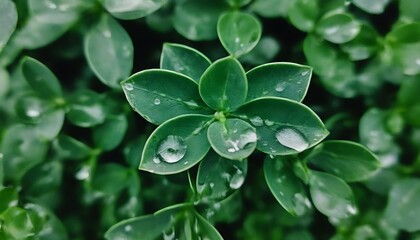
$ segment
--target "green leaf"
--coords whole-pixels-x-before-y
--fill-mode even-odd
[[[194,211],[195,215],[195,223],[194,227],[197,225],[197,229],[194,228],[195,234],[196,236],[197,234],[198,239],[206,239],[219,240],[223,240],[223,238],[213,225],[210,223],[204,218],[201,215]]]
[[[101,103],[102,100],[99,94],[88,89],[81,89],[74,93],[70,100],[70,105],[69,110],[66,116],[70,122],[77,126],[82,127],[90,127],[101,124],[105,121],[106,115],[104,107]]]
[[[115,88],[119,88],[119,82],[129,76],[131,72],[133,64],[133,44],[128,34],[122,26],[115,20],[107,15],[103,15],[98,24],[91,29],[85,36],[84,43],[84,51],[88,64],[98,78],[105,84],[110,87]]]
[[[334,13],[326,16],[321,19],[317,24],[316,28],[316,32],[321,35],[325,39],[333,43],[340,44],[347,42],[353,39],[357,36],[360,31],[360,23],[355,19],[351,15],[343,13]]]
[[[207,138],[207,128],[213,119],[211,116],[197,115],[183,115],[174,118],[161,125],[152,133],[147,141],[142,154],[142,157],[139,169],[158,174],[172,174],[181,172],[190,168],[196,164],[206,155],[210,148]]]
[[[127,181],[129,178],[129,172],[127,168],[119,164],[113,163],[103,164],[98,166],[93,177],[92,184],[92,189],[95,193],[95,196],[104,197],[116,196],[127,184],[132,184]]]
[[[16,8],[14,2],[9,0],[5,0],[1,2],[0,3],[0,52],[1,52],[4,46],[5,46],[16,27],[18,18]]]
[[[65,135],[61,135],[54,139],[53,142],[53,146],[56,151],[61,157],[69,159],[83,159],[88,157],[92,150],[85,144],[77,140],[70,136]]]
[[[307,196],[307,193],[304,186],[299,178],[294,174],[292,161],[298,160],[290,157],[278,156],[273,158],[266,157],[264,161],[264,176],[271,192],[284,209],[294,216],[301,216],[306,214],[311,211],[312,205]]]
[[[18,193],[16,189],[11,187],[4,187],[0,186],[0,215],[6,210],[11,207],[13,207],[17,205],[18,201]]]
[[[360,121],[359,126],[359,130],[360,142],[372,151],[376,153],[387,152],[392,148],[394,144],[393,137],[387,130],[385,124],[385,119],[388,113],[376,108],[371,108],[365,112]]]
[[[234,11],[226,13],[221,16],[218,21],[217,28],[218,36],[222,44],[229,54],[236,57],[243,55],[249,52],[256,46],[260,39],[262,30],[261,25],[257,18],[250,14],[241,12]]]
[[[153,69],[151,70],[145,70],[135,74],[126,80],[122,82],[122,86],[127,99],[133,109],[148,121],[158,125],[174,117],[184,114],[207,114],[212,113],[202,101],[198,92],[198,86],[192,79],[184,75],[172,71]]]
[[[129,20],[141,18],[150,14],[162,7],[168,0],[150,0],[146,1],[142,0],[127,0],[123,1],[117,0],[102,0],[104,6],[107,11],[111,13],[114,17],[125,20]]]
[[[406,231],[413,232],[420,230],[420,222],[418,217],[420,214],[420,208],[417,206],[420,201],[420,180],[416,178],[406,178],[408,179],[403,179],[395,183],[389,193],[388,203],[385,212],[385,217],[388,222],[395,228]]]
[[[380,164],[377,158],[365,147],[355,142],[334,140],[335,141],[326,141],[317,146],[311,154],[306,159],[308,162],[313,164],[320,169],[329,173],[335,175],[348,182],[361,181],[370,178],[378,169]]]
[[[37,239],[68,239],[67,233],[63,223],[53,214],[51,210],[39,205],[30,203],[24,205],[25,209],[31,217],[31,219],[36,227],[37,224],[39,227],[36,234]]]
[[[191,78],[198,83],[202,75],[206,69],[210,66],[211,62],[206,56],[197,50],[184,45],[171,43],[165,43],[163,46],[162,52],[160,60],[160,68],[174,71],[185,75]]]
[[[97,147],[104,151],[109,151],[117,147],[123,139],[128,127],[128,123],[125,115],[118,115],[116,116],[110,116],[106,119],[104,123],[93,128],[93,139],[96,147]]]
[[[50,141],[56,138],[57,136],[60,132],[63,126],[64,122],[65,115],[65,111],[61,109],[55,109],[46,112],[41,116],[39,120],[39,124],[36,125],[36,132],[39,137],[41,140]]]
[[[310,193],[313,203],[318,210],[325,215],[331,218],[336,218],[340,219],[347,218],[357,213],[357,207],[356,209],[353,193],[350,187],[341,179],[333,175],[328,174],[323,172],[311,171],[310,182],[309,181],[310,189]]]
[[[0,67],[0,98],[2,98],[8,93],[10,86],[10,77],[8,72],[4,68]]]
[[[280,52],[281,46],[277,39],[273,37],[269,36],[262,36],[261,39],[253,50],[249,53],[239,58],[240,62],[249,64],[254,65],[258,65],[263,64],[270,61],[275,58],[276,55]]]
[[[287,14],[292,24],[301,31],[308,32],[312,31],[315,26],[320,10],[318,6],[318,1],[314,0],[291,0],[288,6]]]
[[[284,16],[282,17],[286,16],[287,11],[290,0],[254,0],[250,6],[250,10],[264,17],[269,18],[274,18]]]
[[[227,57],[215,61],[204,73],[201,78],[199,85],[199,91],[202,98],[207,105],[216,110],[223,111],[230,111],[235,109],[244,103],[248,89],[246,76],[244,70],[238,60],[232,57]]]
[[[330,67],[333,66],[337,57],[337,53],[335,49],[329,43],[318,37],[313,34],[309,34],[305,39],[303,45],[303,50],[306,58],[309,64],[313,69],[316,74],[323,76],[332,76],[334,73],[334,68]]]
[[[328,135],[328,132],[320,119],[313,111],[303,104],[291,100],[280,98],[259,98],[245,104],[235,112],[233,114],[250,121],[256,129],[258,138],[257,149],[265,153],[275,155],[286,155],[301,152],[317,144]]]
[[[372,14],[379,14],[383,13],[385,9],[390,2],[390,0],[372,0],[368,1],[362,0],[352,0],[353,4],[365,11]]]
[[[420,98],[418,94],[418,89],[420,89],[420,77],[412,77],[410,78],[406,78],[403,82],[398,92],[397,99],[397,104],[401,109],[406,122],[415,126],[420,126]]]
[[[2,229],[3,236],[6,236],[6,239],[25,239],[29,237],[34,236],[35,232],[34,226],[32,222],[28,213],[24,209],[17,207],[9,207],[2,215],[3,222],[1,231]]]
[[[58,161],[52,161],[48,162],[44,162],[35,166],[28,171],[24,176],[22,180],[22,189],[24,194],[27,198],[34,199],[39,198],[46,194],[56,191],[58,191],[62,180],[63,169],[63,165]]]
[[[138,168],[138,167],[140,163],[140,157],[141,155],[148,136],[146,134],[142,134],[129,142],[128,142],[124,148],[124,154],[126,162],[133,168]]]
[[[252,154],[255,149],[257,141],[257,136],[255,130],[255,128],[248,123],[240,119],[228,119],[224,122],[218,121],[214,122],[209,126],[207,135],[210,143],[212,147],[219,155],[228,159],[237,160],[241,160],[246,158]]]
[[[419,10],[420,12],[420,6],[417,1],[409,0],[401,0],[397,3],[399,3],[399,10],[400,16],[399,16],[402,20],[412,22],[420,21]]]
[[[284,63],[281,62],[277,63],[270,63],[258,66],[250,70],[246,74],[248,81],[248,93],[246,101],[249,101],[261,97],[279,97],[286,98],[297,101],[302,101],[307,92],[312,74],[312,68],[302,65],[291,63]]]
[[[225,0],[231,7],[235,7],[238,8],[246,5],[250,3],[252,1],[250,0]]]
[[[351,60],[355,61],[362,60],[366,59],[372,56],[379,48],[379,36],[375,29],[368,25],[362,23],[359,34],[355,38],[348,42],[340,46],[342,50],[348,54]]]
[[[229,9],[229,5],[223,0],[216,0],[212,1],[202,0],[196,0],[192,1],[185,1],[179,4],[175,7],[175,11],[173,17],[173,25],[177,32],[187,39],[196,41],[211,40],[215,39],[217,36],[217,22],[220,15],[225,11]]]
[[[61,98],[63,94],[62,89],[60,83],[52,71],[50,70],[43,64],[35,59],[29,57],[25,57],[22,61],[21,65],[22,73],[26,80],[33,89],[38,93],[40,97],[53,100],[57,98]]]
[[[213,151],[209,151],[200,164],[197,175],[196,184],[197,192],[199,200],[205,202],[209,200],[220,200],[225,199],[233,193],[233,192],[241,187],[245,180],[247,173],[248,164],[246,158],[242,161],[230,160],[222,157]]]

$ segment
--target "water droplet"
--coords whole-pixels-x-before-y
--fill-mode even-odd
[[[242,171],[238,169],[236,173],[232,177],[229,184],[230,188],[235,189],[237,189],[241,187],[244,182],[245,178]]]
[[[161,102],[162,101],[158,98],[155,98],[154,101],[154,105],[159,105]]]
[[[40,109],[36,108],[28,108],[26,111],[26,115],[31,118],[34,118],[39,117],[41,112],[40,113]]]
[[[127,225],[124,227],[124,231],[129,232],[132,230],[132,226],[131,225]]]
[[[235,38],[235,43],[239,43],[240,42],[240,38],[238,37]]]
[[[309,199],[302,194],[301,193],[297,193],[293,195],[293,200],[292,198],[295,213],[299,216],[301,216],[305,214],[308,210],[312,208],[311,201],[310,203]]]
[[[110,31],[109,30],[106,30],[102,31],[102,33],[106,38],[110,38],[112,35]]]
[[[191,100],[183,102],[189,107],[193,109],[199,108],[199,106],[194,100]]]
[[[125,45],[124,45],[122,49],[122,55],[125,57],[130,57],[132,55],[132,51],[131,51],[129,46]]]
[[[215,184],[212,182],[209,183],[210,188],[214,188]]]
[[[284,166],[284,165],[283,161],[279,160],[276,160],[274,166],[276,171],[280,171]]]
[[[60,4],[62,5],[58,5],[60,6],[58,7],[60,11],[64,12],[68,10],[69,10],[70,6],[71,5],[65,4]]]
[[[168,163],[175,163],[181,160],[185,155],[187,150],[187,146],[184,141],[182,137],[171,135],[169,135],[158,144],[157,153],[161,160],[162,160]]]
[[[347,205],[346,210],[347,210],[349,214],[354,215],[357,213],[357,210],[355,206],[351,205]]]
[[[415,62],[417,65],[420,65],[420,59],[416,59]]]
[[[303,135],[298,131],[292,128],[287,127],[289,128],[284,128],[279,130],[276,134],[275,136],[279,143],[286,147],[293,149],[299,152],[300,152],[308,148],[309,144],[305,139]]]
[[[52,9],[56,9],[57,7],[58,6],[54,3],[50,1],[45,1],[45,5],[49,8]]]
[[[134,88],[133,84],[129,82],[125,82],[123,85],[124,88],[129,91],[133,90]]]
[[[285,89],[286,85],[286,82],[280,82],[276,85],[275,89],[277,92],[281,92]]]
[[[160,160],[156,155],[153,159],[153,162],[157,164],[159,164],[161,161]]]
[[[257,116],[254,116],[250,118],[250,120],[253,125],[259,127],[257,126],[261,126],[265,125],[263,123],[263,119],[261,117]]]
[[[88,178],[90,175],[90,167],[88,166],[83,166],[76,174],[76,176],[75,174],[76,179],[80,180],[84,180]]]
[[[163,234],[163,239],[166,240],[174,240],[175,238],[175,231],[174,227],[172,227],[169,232],[164,231]]]
[[[264,120],[265,125],[269,126],[273,126],[274,124],[274,122],[268,119]]]
[[[213,204],[213,208],[216,210],[219,210],[221,208],[221,204],[218,202]]]
[[[305,76],[310,72],[308,71],[303,71],[302,73],[301,71],[301,76]]]

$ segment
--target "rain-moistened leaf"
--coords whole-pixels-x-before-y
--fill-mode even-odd
[[[265,153],[275,155],[286,155],[301,152],[317,144],[329,134],[324,125],[317,115],[310,109],[301,103],[286,99],[280,98],[259,98],[247,103],[238,109],[234,114],[248,120],[256,128],[258,138],[257,145],[257,149]]]
[[[324,17],[317,23],[316,28],[316,32],[321,35],[325,39],[333,43],[340,44],[347,42],[351,40],[356,37],[360,30],[360,23],[350,15],[343,13],[334,13]]]
[[[160,60],[160,68],[174,71],[185,75],[191,78],[198,83],[202,75],[206,69],[210,66],[211,62],[206,56],[197,50],[187,46],[179,44],[169,43],[165,43],[163,46],[162,52]]]
[[[0,2],[0,53],[14,31],[17,23],[18,18],[16,8],[14,2],[10,0],[4,0]]]
[[[209,40],[214,40],[217,36],[217,22],[220,15],[224,12],[229,9],[229,5],[223,0],[216,0],[212,1],[202,0],[196,0],[192,1],[185,1],[177,5],[173,17],[173,25],[177,32],[187,39],[196,41]]]
[[[103,15],[98,24],[91,29],[85,36],[84,43],[84,51],[88,64],[98,78],[106,85],[113,88],[119,88],[119,82],[129,76],[131,72],[133,64],[133,44],[130,37],[123,27],[115,20],[111,16]]]
[[[242,186],[246,178],[248,165],[246,160],[239,161],[226,159],[217,154],[213,151],[210,151],[201,162],[198,170],[196,182],[196,187],[199,200],[205,202],[209,200],[221,200],[226,198]]]
[[[397,102],[398,106],[402,109],[402,114],[407,122],[415,126],[420,126],[420,99],[418,89],[420,89],[420,79],[417,75],[416,77],[406,78],[403,82],[398,92],[397,98]]]
[[[103,124],[96,126],[93,130],[93,138],[95,146],[105,151],[109,151],[113,149],[118,146],[124,137],[128,127],[128,123],[126,117],[123,115],[119,115],[117,116],[111,116],[107,118]]]
[[[379,48],[379,36],[375,29],[368,25],[362,24],[359,33],[355,38],[348,42],[340,46],[342,50],[348,54],[350,59],[354,61],[362,60],[367,59],[373,55]]]
[[[195,115],[183,115],[172,119],[159,126],[149,137],[144,148],[139,169],[151,172],[157,174],[172,174],[184,171],[190,168],[196,164],[206,155],[210,148],[210,145],[207,139],[207,127],[213,120],[213,116]]]
[[[258,20],[253,15],[246,13],[240,12],[234,11],[236,12],[229,12],[224,14],[219,18],[217,28],[219,38],[222,44],[229,54],[236,57],[243,55],[251,51],[257,44],[260,39],[262,30],[261,25]]]
[[[297,101],[302,101],[307,92],[312,74],[312,67],[291,63],[284,63],[280,62],[278,63],[270,63],[258,66],[250,70],[246,74],[248,81],[248,90],[247,101],[249,101],[261,97],[279,97],[286,98]]]
[[[161,7],[168,1],[166,0],[123,0],[125,1],[117,0],[102,0],[104,6],[107,11],[111,13],[114,17],[125,20],[137,19],[148,15],[159,9]]]
[[[337,57],[337,53],[335,49],[331,45],[331,44],[313,34],[309,34],[305,39],[303,45],[303,50],[306,58],[309,64],[313,69],[316,74],[323,76],[332,76],[334,73],[334,68],[332,68]]]
[[[248,86],[247,85],[247,79],[244,70],[239,61],[232,57],[227,57],[215,61],[204,73],[201,78],[199,85],[199,91],[203,100],[207,105],[216,110],[227,111],[231,111],[243,104],[246,98]]]
[[[388,203],[385,212],[385,217],[388,222],[395,228],[406,231],[413,232],[420,230],[420,221],[418,217],[420,214],[420,208],[417,206],[420,201],[420,180],[415,178],[407,178],[399,181],[395,183],[389,193]]]
[[[375,153],[386,152],[391,149],[394,144],[393,137],[391,133],[386,129],[385,120],[388,112],[375,108],[373,108],[366,111],[360,120],[359,129],[360,143],[364,145],[369,149]]]
[[[314,171],[311,171],[310,182],[309,181],[311,199],[315,207],[322,213],[330,218],[334,218],[341,219],[350,217],[356,214],[357,210],[352,190],[343,180],[333,175],[326,173]]]
[[[319,14],[319,9],[317,0],[291,0],[288,6],[287,14],[292,24],[297,28],[302,31],[306,32],[310,32],[314,27]]]
[[[61,98],[63,94],[62,89],[60,83],[52,71],[50,70],[43,64],[35,59],[29,57],[25,57],[21,64],[22,69],[22,73],[26,80],[33,89],[38,93],[40,97],[49,99],[53,100],[57,98]]]
[[[172,71],[155,69],[157,70],[145,70],[135,74],[121,83],[125,94],[128,101],[135,111],[148,121],[158,125],[174,117],[184,114],[211,114],[210,110],[203,102],[200,97],[198,90],[198,85],[190,78],[184,75]]]
[[[379,14],[383,13],[385,9],[390,2],[390,0],[372,0],[368,1],[364,0],[352,0],[353,4],[365,11],[372,14]]]
[[[54,148],[61,157],[71,159],[80,159],[87,158],[89,154],[90,154],[92,150],[85,144],[77,140],[70,136],[60,134],[57,138],[54,139],[52,143]]]
[[[295,216],[301,216],[309,213],[312,208],[312,204],[308,198],[306,190],[303,184],[298,177],[294,174],[293,167],[293,161],[298,160],[290,157],[278,156],[274,158],[266,157],[264,161],[264,173],[265,179],[273,195],[286,211]]]
[[[287,8],[290,0],[254,0],[250,6],[250,10],[264,17],[269,18],[273,18],[283,16],[285,16],[287,12]]]
[[[103,100],[99,94],[88,89],[81,89],[74,93],[70,100],[70,105],[69,110],[66,116],[70,122],[77,126],[82,127],[91,127],[100,124],[104,122],[106,117],[106,113],[104,107],[101,102]]]
[[[209,126],[207,135],[210,143],[212,147],[219,155],[224,157],[228,159],[237,160],[241,160],[246,158],[253,153],[255,149],[257,141],[257,136],[254,127],[248,123],[240,119],[228,119],[224,122],[218,121],[214,122]]]
[[[317,146],[311,154],[306,159],[308,162],[313,164],[320,169],[329,173],[337,176],[346,181],[350,182],[366,180],[374,174],[380,165],[378,159],[365,147],[357,143],[349,141],[342,141],[335,140],[331,141],[326,141]]]

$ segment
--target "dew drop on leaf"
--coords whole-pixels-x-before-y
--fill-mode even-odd
[[[312,207],[310,200],[302,194],[301,193],[297,193],[293,195],[293,200],[292,198],[295,213],[299,216],[301,216],[308,212],[307,211],[311,209]]]
[[[254,116],[250,118],[250,120],[252,124],[253,125],[257,127],[259,126],[263,126],[264,125],[263,120],[260,116]]]
[[[244,182],[245,178],[245,177],[242,171],[238,169],[237,171],[232,177],[229,184],[229,187],[233,189],[237,189],[241,187]]]
[[[76,179],[80,180],[84,180],[88,178],[90,175],[90,167],[86,166],[83,166],[76,174]]]
[[[286,82],[280,82],[276,85],[275,89],[277,92],[281,92],[285,89],[286,85]]]
[[[286,147],[293,149],[299,152],[300,152],[308,148],[309,144],[302,134],[298,131],[292,128],[287,127],[289,128],[283,128],[278,131],[275,136],[279,143]]]
[[[154,105],[159,105],[161,102],[162,101],[158,98],[155,98],[154,101]]]
[[[264,120],[265,125],[269,126],[273,126],[274,124],[274,122],[268,119]]]
[[[132,230],[132,226],[131,225],[127,225],[124,227],[124,231],[129,232]]]
[[[123,86],[126,90],[130,91],[134,89],[134,87],[132,83],[127,82],[123,84]]]
[[[158,144],[157,153],[161,160],[168,163],[175,163],[181,160],[185,155],[187,150],[187,146],[184,141],[182,137],[171,135],[169,135]]]

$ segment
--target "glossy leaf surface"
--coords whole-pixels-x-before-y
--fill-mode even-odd
[[[84,43],[84,51],[88,64],[98,78],[106,85],[113,88],[119,88],[119,82],[129,76],[131,72],[133,64],[133,44],[128,34],[120,24],[110,16],[103,15],[98,24],[91,29],[85,36]]]
[[[206,56],[197,50],[184,45],[171,43],[165,43],[163,46],[162,52],[160,60],[160,68],[174,71],[185,75],[189,77],[198,83],[202,75],[206,69],[210,66],[211,62]]]
[[[17,14],[16,8],[14,2],[10,0],[5,0],[0,3],[0,53],[14,31],[16,26],[18,17]]]
[[[287,14],[292,24],[300,30],[306,32],[310,32],[315,26],[316,21],[318,17],[319,11],[318,2],[315,0],[292,0],[289,2]]]
[[[148,1],[140,0],[123,0],[125,1],[117,0],[103,0],[103,4],[105,8],[115,17],[121,19],[128,20],[140,18],[148,15],[159,9],[161,7],[168,1],[166,0],[146,0]]]
[[[347,14],[339,13],[328,15],[322,18],[317,24],[316,28],[316,32],[332,43],[341,44],[349,41],[356,37],[360,30],[360,24],[351,16]]]
[[[101,96],[97,93],[87,89],[82,89],[74,93],[70,100],[70,108],[66,116],[70,122],[77,126],[82,127],[91,127],[100,124],[104,122],[106,117],[106,113],[102,102]]]
[[[207,105],[216,110],[230,111],[235,109],[245,102],[248,87],[247,85],[247,81],[244,70],[236,58],[228,57],[226,58],[220,59],[215,62],[206,70],[201,78],[199,85],[199,91],[203,100]]]
[[[184,114],[205,114],[212,113],[202,101],[199,94],[197,84],[190,78],[184,75],[174,72],[166,70],[155,70],[146,70],[135,74],[126,80],[122,82],[122,86],[127,99],[133,109],[148,121],[155,124],[161,124],[165,121],[174,117]]]
[[[219,39],[224,47],[230,55],[237,57],[245,54],[251,51],[257,44],[260,39],[262,30],[261,29],[261,25],[258,20],[254,16],[247,13],[237,12],[229,12],[224,14],[219,18],[217,27],[218,35]]]
[[[353,4],[354,4],[361,9],[369,13],[374,14],[379,14],[383,13],[385,9],[390,2],[390,0],[372,0],[368,1],[360,0],[352,0]]]
[[[308,162],[313,164],[324,171],[337,176],[344,180],[349,182],[366,180],[373,175],[379,167],[379,161],[370,151],[360,144],[348,141],[340,141],[336,140],[334,141],[326,141],[317,146],[314,150],[306,159]]]
[[[139,168],[143,170],[158,174],[174,174],[189,169],[200,161],[207,153],[210,148],[207,138],[207,127],[212,120],[212,116],[196,115],[183,115],[172,119],[159,126],[150,136],[145,145],[142,155],[141,162]]]
[[[281,62],[277,63],[270,63],[259,66],[252,69],[246,73],[248,81],[248,90],[247,101],[249,101],[261,97],[279,97],[286,98],[297,101],[302,101],[307,92],[312,74],[312,68],[307,66],[290,63],[284,63]]]
[[[245,104],[234,113],[248,120],[256,129],[258,138],[257,149],[265,153],[275,155],[286,155],[301,152],[317,144],[329,134],[319,117],[310,109],[304,105],[297,102],[281,98],[259,98]]]
[[[102,124],[98,126],[93,129],[93,139],[96,146],[97,147],[105,151],[111,150],[118,146],[124,137],[128,127],[128,123],[126,117],[123,115],[116,116],[111,116]]]

